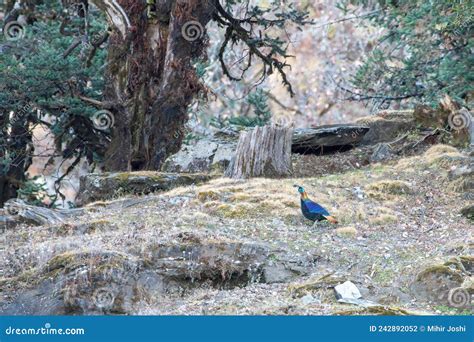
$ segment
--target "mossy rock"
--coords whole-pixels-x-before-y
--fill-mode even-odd
[[[474,274],[474,256],[470,255],[466,256],[460,256],[459,259],[460,262],[463,266],[466,271],[472,274]]]
[[[410,287],[412,292],[418,300],[432,302],[443,305],[449,305],[448,297],[449,291],[455,288],[461,287],[466,278],[470,276],[472,269],[473,258],[470,256],[464,256],[460,257],[454,257],[441,264],[431,265],[419,272]]]
[[[137,275],[145,269],[145,262],[131,256],[121,253],[97,251],[87,251],[83,252],[66,252],[52,257],[43,267],[25,272],[9,282],[15,286],[15,292],[19,293],[11,303],[2,308],[2,312],[9,314],[35,315],[96,314],[129,314],[132,302],[136,299],[134,291]]]

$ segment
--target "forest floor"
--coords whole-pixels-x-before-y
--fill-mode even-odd
[[[23,227],[3,233],[7,246],[2,258],[4,276],[0,283],[3,287],[0,308],[13,302],[18,293],[30,287],[32,283],[58,255],[96,251],[120,253],[134,259],[146,260],[155,244],[172,244],[184,236],[199,240],[202,236],[208,241],[240,242],[264,246],[273,251],[282,251],[293,260],[297,260],[304,272],[283,283],[265,283],[252,278],[244,286],[220,287],[204,283],[176,295],[136,297],[125,313],[153,315],[209,314],[213,315],[306,314],[322,315],[335,314],[371,314],[377,310],[349,304],[338,303],[334,295],[333,285],[349,280],[356,284],[365,299],[382,304],[386,313],[411,312],[446,314],[461,314],[466,312],[431,302],[417,300],[411,293],[410,287],[417,274],[429,265],[445,262],[451,256],[474,255],[473,223],[459,213],[468,201],[458,189],[463,185],[458,181],[451,181],[448,176],[463,157],[456,149],[443,145],[436,145],[422,154],[382,164],[374,164],[336,174],[290,179],[255,179],[244,181],[219,178],[203,185],[177,188],[162,194],[137,197],[134,202],[105,203],[88,211],[80,219],[60,227]],[[339,224],[319,223],[314,225],[301,216],[299,198],[293,184],[303,185],[310,197],[328,209],[339,220]],[[78,233],[85,223],[89,228]]]

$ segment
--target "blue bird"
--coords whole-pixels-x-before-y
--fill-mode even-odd
[[[304,217],[314,222],[317,221],[321,221],[326,220],[336,225],[338,222],[334,217],[330,215],[328,211],[320,205],[310,200],[308,196],[303,187],[298,185],[294,185],[294,187],[297,187],[299,192],[301,196],[301,209]]]

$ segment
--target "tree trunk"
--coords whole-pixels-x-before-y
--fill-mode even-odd
[[[144,1],[128,0],[117,1],[126,13],[130,22],[131,32],[126,43],[120,32],[113,33],[109,42],[108,86],[105,92],[106,102],[112,104],[111,112],[114,117],[111,144],[106,154],[105,167],[108,171],[151,170],[158,170],[168,156],[179,151],[185,132],[184,126],[188,119],[187,109],[193,98],[202,89],[192,63],[202,56],[206,46],[206,36],[204,28],[211,18],[213,8],[208,1],[192,0],[158,0],[152,14]]]
[[[17,192],[26,178],[25,173],[31,164],[31,159],[30,155],[33,153],[32,136],[28,126],[29,123],[17,112],[11,121],[7,112],[0,114],[0,160],[6,162],[0,165],[0,207],[2,207],[7,200],[17,197]]]
[[[293,131],[293,127],[287,127],[281,128],[273,126],[266,126],[264,127],[257,127],[250,131],[242,132],[239,139],[235,156],[232,160],[226,172],[226,176],[233,178],[268,177],[286,177],[292,175],[291,151]]]

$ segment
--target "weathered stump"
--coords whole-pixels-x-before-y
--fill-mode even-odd
[[[293,127],[277,127],[273,126],[257,127],[250,131],[241,132],[235,155],[226,171],[225,175],[232,178],[269,177],[284,177],[292,174],[291,151],[293,131]]]

